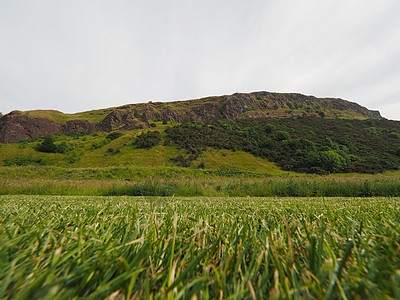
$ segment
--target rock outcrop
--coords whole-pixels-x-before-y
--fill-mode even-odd
[[[332,98],[319,98],[292,93],[281,93],[256,92],[252,93],[238,93],[231,95],[204,98],[196,100],[132,104],[110,109],[101,121],[95,122],[83,119],[75,119],[64,122],[56,122],[50,118],[32,117],[20,111],[14,111],[0,118],[0,143],[12,143],[24,139],[40,138],[49,134],[68,133],[74,134],[79,133],[89,134],[98,131],[110,132],[116,130],[124,131],[148,127],[155,119],[169,121],[182,122],[186,120],[208,122],[206,121],[228,120],[234,118],[287,117],[302,116],[313,116],[331,118],[335,117],[382,118],[379,112],[370,110],[355,103],[340,99]]]
[[[60,132],[65,133],[75,134],[79,133],[88,134],[92,133],[97,130],[98,125],[96,124],[98,123],[91,122],[87,120],[70,120],[65,123],[62,127]]]
[[[19,111],[14,111],[0,118],[0,143],[11,143],[16,142],[23,139],[30,139],[45,136],[47,135],[60,133],[62,129],[62,125],[54,121],[42,118],[31,118],[25,115]]]

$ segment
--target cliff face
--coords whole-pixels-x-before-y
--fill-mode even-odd
[[[379,112],[370,110],[355,103],[340,99],[330,98],[319,98],[297,94],[286,94],[263,92],[257,92],[248,94],[238,93],[227,96],[209,97],[196,100],[134,104],[126,105],[110,110],[101,121],[96,122],[83,119],[74,119],[64,122],[55,121],[50,118],[28,116],[25,112],[15,111],[2,117],[0,121],[0,143],[12,143],[24,139],[39,138],[50,134],[65,133],[83,133],[88,134],[97,131],[109,132],[115,130],[123,131],[149,127],[150,122],[156,119],[179,122],[186,120],[208,122],[206,121],[228,120],[234,118],[286,117],[301,116],[315,116],[331,118],[336,117],[381,118]]]
[[[51,134],[55,134],[61,132],[62,125],[50,120],[41,118],[31,118],[22,114],[23,113],[18,111],[14,111],[4,116],[0,120],[0,142],[5,143],[12,143],[24,139],[28,139],[45,136]]]

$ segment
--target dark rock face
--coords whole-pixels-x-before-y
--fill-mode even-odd
[[[237,93],[229,96],[209,97],[196,100],[134,104],[130,104],[116,108],[112,111],[100,122],[91,122],[87,120],[71,120],[63,124],[43,118],[32,118],[25,115],[21,112],[15,111],[2,117],[0,121],[0,143],[12,143],[22,139],[39,138],[50,134],[65,133],[83,133],[88,134],[98,131],[110,132],[116,130],[124,131],[136,129],[148,128],[150,123],[156,119],[168,121],[182,122],[186,120],[197,122],[198,121],[206,122],[210,121],[227,120],[234,118],[258,118],[279,117],[312,116],[336,117],[341,114],[368,118],[381,118],[379,111],[372,111],[355,103],[340,99],[332,98],[319,98],[292,93],[281,93],[256,92],[252,93]]]
[[[79,133],[89,134],[94,132],[95,131],[97,127],[97,123],[92,122],[85,120],[71,120],[66,122],[67,123],[62,126],[62,128],[61,132],[66,133],[76,134]]]
[[[139,119],[135,118],[133,111],[131,110],[114,110],[103,119],[97,126],[97,130],[109,132],[115,130],[124,130],[122,131],[137,129],[147,128],[150,126]]]
[[[0,120],[0,142],[5,143],[11,143],[16,142],[23,139],[31,139],[45,136],[51,134],[56,134],[61,132],[62,125],[48,119],[40,118],[31,118],[22,114],[21,112],[15,111],[3,116]]]

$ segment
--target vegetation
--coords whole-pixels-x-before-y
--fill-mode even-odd
[[[324,174],[333,173],[379,173],[389,170],[397,170],[400,166],[400,157],[399,153],[400,141],[400,123],[386,120],[344,120],[316,118],[291,118],[289,119],[242,119],[208,124],[200,123],[188,123],[166,129],[167,138],[174,142],[178,147],[186,150],[187,160],[192,161],[198,158],[199,154],[208,147],[219,149],[242,150],[277,163],[282,169],[299,172]]]
[[[173,127],[163,125],[161,120],[155,120],[158,127],[124,132],[66,135],[57,135],[35,140],[23,140],[17,143],[1,145],[0,156],[3,165],[0,169],[0,194],[124,195],[177,196],[352,196],[396,196],[400,194],[399,174],[370,176],[351,173],[356,172],[372,173],[398,168],[400,143],[400,131],[398,123],[385,120],[344,120],[299,118],[289,119],[240,120],[207,124],[187,122]],[[325,174],[330,173],[349,173],[348,178],[335,175],[322,177],[308,176],[303,173],[295,173],[291,171]]]
[[[134,142],[135,145],[139,148],[144,148],[148,149],[160,144],[161,140],[161,137],[160,132],[156,131],[148,131],[150,132],[143,133],[136,138]]]
[[[399,176],[385,176],[378,178],[372,175],[365,177],[339,177],[335,176],[317,177],[268,177],[264,174],[254,172],[225,168],[213,170],[193,169],[186,171],[181,168],[138,168],[128,169],[112,168],[71,170],[59,169],[53,169],[37,166],[26,174],[27,179],[23,179],[18,171],[25,167],[15,167],[15,171],[8,175],[9,179],[0,179],[0,195],[15,195],[19,194],[32,195],[87,195],[110,196],[196,196],[267,197],[271,196],[286,197],[335,197],[340,196],[347,197],[396,196],[400,195]],[[37,176],[37,172],[42,174]]]
[[[261,119],[240,119],[207,123],[185,121],[180,125],[160,119],[148,120],[151,128],[121,132],[48,136],[44,138],[0,145],[0,238],[0,299],[7,299],[151,299],[266,298],[327,299],[400,298],[399,221],[400,199],[400,183],[400,123],[386,120],[347,120],[333,119],[320,107],[316,107],[320,114],[313,118]],[[100,121],[110,111],[103,110],[71,115],[39,111],[26,113],[47,116],[61,122],[74,118]],[[229,115],[227,102],[221,101],[218,112],[223,115]],[[138,119],[144,111],[128,107]],[[314,108],[303,105],[299,109],[310,110]],[[287,109],[282,105],[275,108],[280,111]],[[256,96],[255,100],[264,101],[264,97]],[[178,103],[175,108],[190,104]],[[384,173],[375,175],[354,173]]]
[[[316,298],[320,299],[357,298],[400,298],[400,263],[398,256],[400,203],[398,199],[365,198],[361,199],[253,198],[148,198],[42,197],[2,196],[0,220],[0,297],[5,299],[72,298],[108,299],[153,298],[226,298],[230,297],[259,299],[272,298]]]
[[[37,110],[21,112],[25,115],[31,117],[44,118],[52,120],[58,122],[65,123],[71,120],[87,120],[91,121],[96,122],[102,121],[105,117],[108,114],[112,111],[112,107],[107,109],[104,109],[88,111],[79,113],[71,114],[67,114],[54,110]]]
[[[112,132],[108,134],[107,134],[106,138],[110,140],[113,140],[118,138],[124,135],[122,134],[124,133],[117,131],[113,131],[115,132]]]
[[[5,158],[3,162],[5,166],[19,166],[38,165],[45,165],[46,161],[41,157],[34,156],[30,154],[31,155],[22,155],[19,154]]]
[[[43,141],[36,146],[36,150],[40,152],[51,153],[64,153],[68,151],[68,147],[66,143],[64,142],[63,142],[59,144],[54,144],[54,139],[52,135],[49,135],[45,137]]]

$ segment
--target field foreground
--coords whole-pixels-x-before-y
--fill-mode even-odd
[[[0,196],[0,298],[39,299],[88,299],[174,298],[272,298],[393,298],[400,299],[400,198],[234,198],[230,197],[210,198],[205,197],[189,198],[61,196]]]

